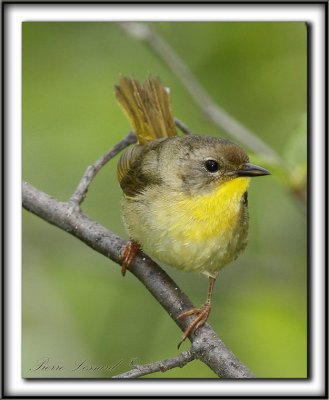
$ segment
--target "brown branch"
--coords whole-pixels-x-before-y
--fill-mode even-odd
[[[88,166],[76,189],[74,193],[70,199],[71,207],[78,209],[85,198],[90,184],[100,169],[111,159],[117,154],[125,148],[134,143],[136,143],[137,139],[135,133],[131,132],[119,142],[110,149],[92,165]]]
[[[264,158],[267,162],[276,165],[285,165],[278,153],[263,141],[253,132],[238,121],[217,104],[213,100],[209,94],[184,62],[168,43],[156,33],[154,29],[144,23],[136,22],[121,22],[117,24],[128,34],[136,40],[142,42],[165,64],[169,67],[172,72],[176,75],[207,118],[220,128],[224,130],[241,143],[248,148]]]
[[[22,190],[23,207],[43,219],[77,238],[98,252],[117,263],[120,263],[120,254],[127,242],[116,235],[75,208],[69,203],[61,202],[38,190],[29,184],[24,182]],[[189,317],[183,320],[175,320],[182,311],[193,307],[192,303],[171,278],[153,261],[140,251],[132,262],[129,271],[140,280],[167,312],[183,332],[191,321]],[[223,378],[252,378],[252,374],[225,345],[217,336],[209,324],[206,324],[195,333],[191,333],[189,337],[192,343],[191,350],[196,358],[208,365],[217,375]]]
[[[193,352],[189,350],[183,352],[177,356],[172,358],[143,365],[135,365],[134,369],[126,372],[119,375],[114,376],[111,378],[121,378],[119,379],[128,378],[136,378],[157,372],[165,372],[171,369],[179,367],[182,368],[187,364],[195,359]]]

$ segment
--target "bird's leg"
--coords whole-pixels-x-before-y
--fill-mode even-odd
[[[186,318],[184,317],[190,316],[195,314],[196,318],[192,321],[185,331],[179,343],[178,348],[179,348],[181,344],[188,336],[192,331],[196,331],[200,327],[205,324],[209,316],[211,309],[211,300],[214,284],[217,278],[209,275],[208,286],[208,293],[206,302],[200,307],[195,307],[185,311],[178,315],[177,319]]]
[[[137,252],[140,248],[140,246],[137,242],[133,240],[129,240],[122,250],[120,256],[121,270],[122,276],[125,276],[126,272],[126,271],[129,267],[130,264],[135,257],[137,253]]]

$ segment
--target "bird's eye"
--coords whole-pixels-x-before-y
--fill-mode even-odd
[[[213,160],[209,159],[211,160],[206,160],[205,165],[206,168],[209,172],[214,173],[218,171],[219,169],[219,165],[217,161]]]

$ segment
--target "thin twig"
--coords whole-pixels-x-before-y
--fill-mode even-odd
[[[184,123],[180,120],[177,118],[175,118],[175,123],[178,128],[186,135],[188,135],[192,134],[192,133],[185,123]]]
[[[136,143],[137,139],[135,133],[131,132],[119,142],[110,149],[92,165],[88,166],[76,189],[74,193],[70,199],[71,206],[75,207],[78,209],[85,198],[90,184],[100,169],[111,159],[122,150],[127,147],[131,144]]]
[[[134,132],[131,132],[119,142],[110,149],[92,165],[88,166],[77,187],[70,199],[70,202],[73,208],[79,209],[87,194],[90,185],[92,181],[101,168],[116,155],[121,151],[130,145],[136,143],[137,139]],[[183,122],[176,118],[175,119],[175,123],[178,128],[185,134],[191,134],[191,132],[187,126]]]
[[[144,43],[155,53],[157,57],[163,61],[180,80],[200,108],[210,121],[219,127],[224,130],[248,148],[265,159],[269,163],[283,166],[283,161],[277,152],[264,142],[257,135],[226,112],[225,110],[215,103],[209,94],[176,52],[151,27],[143,23],[135,22],[121,22],[117,24],[127,33],[135,39]]]
[[[31,185],[25,182],[22,189],[23,207],[48,222],[77,238],[101,254],[120,264],[120,255],[127,242],[116,235],[78,210],[73,210],[70,203],[61,202],[38,190]],[[129,271],[141,281],[167,312],[183,332],[191,322],[191,318],[177,320],[177,316],[184,310],[192,308],[193,304],[172,279],[153,261],[142,252],[138,252],[129,267]],[[222,342],[208,323],[189,335],[192,345],[192,351],[195,357],[205,363],[219,376],[223,378],[252,378],[252,374]]]
[[[171,369],[179,367],[182,368],[188,363],[194,360],[195,358],[194,354],[190,350],[186,350],[188,351],[183,352],[177,356],[172,358],[143,365],[135,365],[135,368],[119,375],[114,376],[111,378],[121,378],[119,379],[126,378],[124,379],[131,378],[136,378],[157,372],[165,372]]]

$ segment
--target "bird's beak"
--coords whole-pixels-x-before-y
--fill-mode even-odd
[[[270,175],[271,173],[267,170],[259,166],[249,163],[245,163],[240,169],[236,171],[236,175],[239,177],[253,177],[266,175]]]

